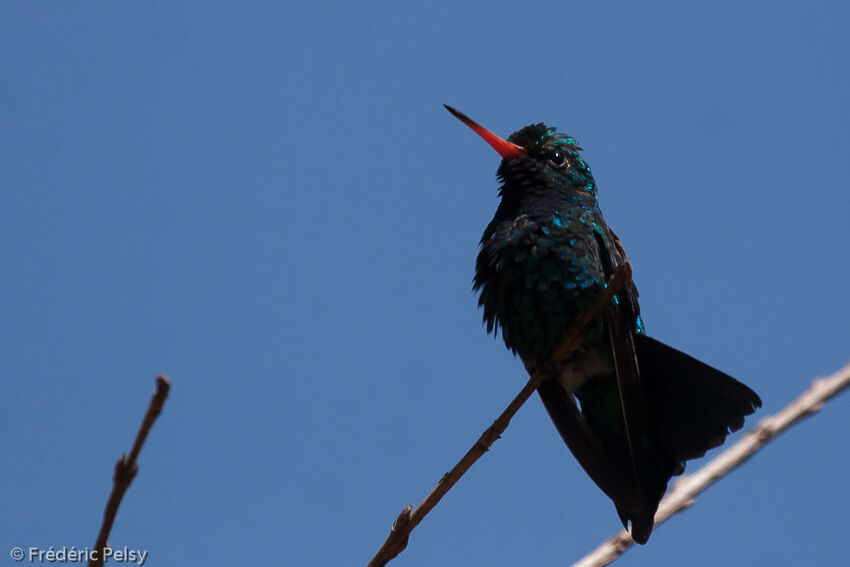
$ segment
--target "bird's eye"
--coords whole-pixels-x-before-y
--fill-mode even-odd
[[[561,150],[556,150],[549,155],[547,160],[550,165],[556,168],[564,168],[567,164],[566,156]]]

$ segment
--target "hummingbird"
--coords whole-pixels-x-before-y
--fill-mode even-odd
[[[576,139],[542,123],[530,124],[503,139],[447,104],[446,109],[484,139],[503,158],[497,172],[500,201],[493,218],[482,233],[473,282],[488,333],[501,334],[504,344],[530,368],[547,361],[547,378],[538,386],[539,397],[563,440],[587,474],[613,502],[622,524],[636,543],[646,544],[653,529],[655,512],[671,478],[684,472],[685,462],[723,444],[727,435],[743,427],[744,418],[762,405],[755,391],[724,373],[647,335],[640,311],[636,286],[630,281],[582,331],[580,346],[564,360],[548,361],[561,338],[579,316],[597,301],[615,270],[628,261],[622,243],[604,219],[597,198],[597,186]]]

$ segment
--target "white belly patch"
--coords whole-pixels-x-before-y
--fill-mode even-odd
[[[573,394],[586,380],[614,374],[614,367],[612,361],[608,358],[597,348],[591,350],[582,346],[577,350],[562,364],[559,381],[568,394]]]

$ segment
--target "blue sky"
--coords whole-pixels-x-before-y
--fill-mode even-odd
[[[421,500],[525,382],[521,364],[484,332],[470,285],[477,241],[496,206],[496,154],[441,107],[449,102],[501,135],[542,120],[578,138],[597,180],[602,209],[629,251],[649,333],[740,378],[762,395],[765,416],[850,358],[848,331],[850,94],[850,10],[846,3],[720,2],[698,5],[559,2],[528,6],[515,3],[143,3],[4,2],[0,7],[0,365],[2,375],[0,543],[6,547],[93,545],[118,455],[128,450],[160,371],[173,380],[172,394],[141,455],[139,474],[124,500],[110,541],[150,552],[147,565],[361,565],[373,556],[401,507]],[[850,498],[847,423],[850,398],[844,394],[703,495],[694,508],[660,528],[646,546],[630,552],[619,565],[838,565]],[[612,503],[585,477],[533,397],[502,438],[414,532],[409,548],[393,565],[568,565],[620,527]]]

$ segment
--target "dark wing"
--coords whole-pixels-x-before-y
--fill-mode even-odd
[[[544,381],[538,388],[539,395],[556,428],[567,446],[585,471],[604,493],[616,503],[621,502],[634,503],[636,497],[631,475],[624,472],[606,442],[594,430],[589,424],[586,418],[577,407],[573,396],[569,395],[558,380],[550,378]]]
[[[572,395],[568,394],[557,380],[549,379],[540,386],[539,393],[546,409],[563,439],[587,474],[614,502],[621,520],[626,528],[631,521],[632,538],[639,543],[646,542],[652,529],[655,510],[666,486],[667,476],[660,478],[650,472],[651,466],[641,448],[647,439],[647,425],[646,406],[641,386],[640,373],[633,338],[637,313],[637,291],[631,283],[605,310],[604,323],[613,356],[616,377],[598,384],[600,388],[616,387],[613,395],[619,398],[623,424],[615,426],[594,407],[578,408]],[[610,277],[619,265],[627,260],[614,234],[609,240],[597,234],[598,257],[606,277]]]
[[[645,543],[648,539],[654,524],[654,515],[658,504],[666,489],[669,466],[658,466],[658,456],[647,451],[649,440],[647,405],[634,338],[639,314],[636,288],[631,281],[626,289],[617,295],[605,310],[605,326],[611,346],[622,412],[625,435],[631,466],[630,475],[623,471],[623,476],[631,478],[632,493],[628,499],[621,501],[614,500],[621,520],[625,526],[631,520],[631,535],[637,543]],[[599,252],[606,278],[610,278],[619,266],[628,260],[619,238],[608,228],[608,240],[597,234]]]

